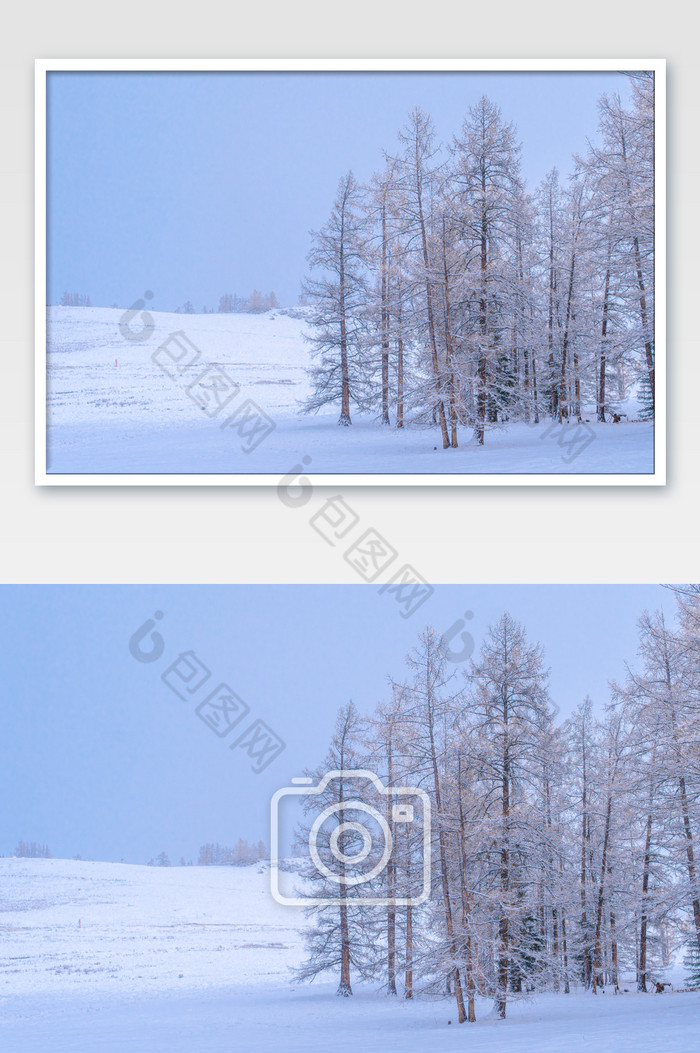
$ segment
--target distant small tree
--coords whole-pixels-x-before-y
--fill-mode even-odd
[[[156,858],[156,865],[163,867],[167,867],[171,866],[169,858],[166,852],[162,851]]]
[[[266,310],[266,305],[262,294],[256,289],[254,289],[248,301],[248,311],[252,313],[260,313]]]
[[[207,843],[199,847],[198,864],[200,866],[214,865],[214,853],[217,846]]]

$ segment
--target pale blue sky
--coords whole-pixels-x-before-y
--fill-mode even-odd
[[[608,699],[607,680],[624,676],[624,660],[635,661],[637,618],[645,607],[675,610],[673,595],[657,586],[440,586],[413,618],[403,619],[395,600],[371,586],[5,586],[0,588],[0,630],[5,653],[0,714],[0,853],[11,855],[19,839],[47,842],[56,856],[144,862],[164,849],[173,860],[196,858],[199,845],[207,841],[234,843],[238,836],[267,841],[270,795],[304,770],[322,762],[338,708],[350,698],[366,713],[387,696],[386,675],[401,678],[406,654],[427,622],[443,633],[468,609],[474,613],[469,625],[477,645],[488,627],[506,609],[526,626],[530,640],[541,642],[552,670],[551,695],[565,717],[588,692],[601,710]],[[260,775],[253,774],[247,757],[230,749],[193,713],[196,702],[179,700],[159,678],[180,652],[193,650],[211,671],[211,686],[225,680],[250,707],[250,718],[263,718],[287,742],[287,750]],[[140,664],[129,653],[129,638],[157,609],[164,614],[158,625],[166,646],[159,662]]]
[[[128,306],[147,289],[154,291],[153,309],[170,310],[190,299],[196,308],[217,306],[220,294],[275,289],[282,304],[296,303],[306,266],[308,232],[326,222],[340,177],[350,168],[364,181],[381,165],[382,151],[396,149],[396,132],[416,104],[433,115],[440,140],[451,140],[469,109],[484,92],[501,107],[505,119],[516,123],[523,146],[523,172],[531,189],[555,164],[564,176],[570,169],[571,153],[585,150],[586,137],[596,137],[598,97],[604,92],[630,93],[627,78],[615,72],[561,73],[141,73],[53,72],[48,75],[48,301],[55,304],[65,290],[91,295],[93,304]]]

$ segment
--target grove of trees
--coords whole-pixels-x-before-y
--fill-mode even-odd
[[[255,288],[249,297],[241,297],[234,294],[224,294],[220,297],[218,309],[210,308],[204,305],[198,313],[191,300],[187,300],[184,304],[177,307],[175,313],[191,314],[200,313],[204,314],[217,313],[263,313],[277,308],[279,304],[276,294],[273,290],[268,294],[263,294]]]
[[[68,291],[64,291],[60,301],[60,306],[84,306],[88,307],[92,306],[91,298],[88,294],[74,293],[69,293]]]
[[[250,843],[245,839],[239,838],[233,849],[216,843],[207,843],[201,846],[199,850],[198,865],[225,865],[244,866],[251,865],[268,856],[267,848],[261,839],[257,844]]]
[[[51,853],[48,845],[40,843],[34,841],[28,842],[20,839],[15,850],[15,856],[22,858],[51,858]]]
[[[326,759],[311,775],[316,785],[326,771],[372,770],[389,790],[384,803],[394,845],[390,860],[367,882],[344,879],[367,874],[382,850],[379,843],[362,859],[361,824],[368,828],[368,816],[353,808],[359,789],[351,779],[337,776],[326,786],[324,799],[305,797],[307,817],[298,830],[297,867],[309,900],[306,960],[298,979],[335,974],[340,995],[349,996],[358,978],[380,984],[390,996],[440,995],[454,999],[459,1022],[475,1020],[477,995],[491,999],[497,1016],[505,1017],[508,1002],[529,992],[613,989],[651,991],[676,951],[685,946],[696,984],[700,951],[700,592],[689,586],[677,593],[677,619],[669,626],[661,612],[643,614],[639,621],[639,650],[622,683],[611,683],[608,704],[598,713],[588,697],[565,719],[557,722],[542,649],[507,612],[489,630],[468,669],[450,663],[440,638],[430,627],[422,632],[400,678],[389,682],[388,700],[364,717],[351,702],[340,710]],[[394,821],[398,787],[417,787],[430,797],[432,817],[430,826],[431,896],[420,904],[424,846],[417,823]],[[320,860],[335,873],[341,860],[344,882],[332,881],[308,855],[310,822],[321,807],[331,807],[340,825],[316,841]],[[380,906],[362,902],[371,896],[384,898]]]
[[[436,426],[445,448],[458,446],[460,428],[469,428],[480,445],[488,429],[508,421],[580,421],[586,411],[607,422],[632,385],[644,379],[648,417],[654,414],[654,74],[631,75],[632,104],[625,110],[618,96],[600,98],[599,140],[573,159],[573,173],[564,181],[554,168],[532,193],[523,182],[517,131],[485,95],[470,109],[459,132],[446,147],[437,142],[431,116],[416,108],[399,134],[397,151],[385,154],[383,168],[364,186],[349,171],[340,181],[330,219],[312,238],[305,295],[312,308],[313,390],[304,407],[309,413],[337,405],[340,425],[351,425],[353,410],[370,413],[387,426]]]
[[[274,290],[265,295],[256,289],[247,297],[240,297],[233,294],[225,294],[220,297],[218,313],[261,313],[278,307],[278,300]]]

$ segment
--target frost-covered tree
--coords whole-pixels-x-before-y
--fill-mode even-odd
[[[317,363],[312,373],[314,392],[306,406],[312,411],[339,402],[342,423],[349,423],[351,404],[385,424],[438,428],[444,449],[457,447],[460,427],[472,427],[475,445],[483,445],[487,429],[518,420],[538,423],[544,414],[560,423],[589,421],[589,412],[601,423],[620,420],[619,405],[634,384],[643,384],[646,420],[654,416],[654,105],[653,76],[634,76],[632,106],[624,109],[618,97],[601,99],[599,135],[583,155],[574,157],[568,182],[552,169],[533,195],[527,192],[520,170],[520,147],[516,129],[485,95],[469,111],[450,147],[438,142],[430,115],[416,107],[398,134],[398,148],[385,154],[383,167],[366,189],[344,179],[329,224],[313,239],[311,265],[323,267],[331,280],[308,286]]]
[[[579,161],[595,186],[600,209],[599,220],[607,225],[607,237],[600,245],[609,259],[611,271],[617,278],[617,297],[625,313],[625,326],[628,355],[641,355],[649,384],[652,402],[655,398],[654,327],[654,74],[636,76],[633,86],[633,106],[629,112],[623,108],[619,95],[602,97],[600,103],[600,145],[590,144],[586,157]]]
[[[352,969],[365,976],[370,970],[370,953],[372,942],[366,934],[376,929],[377,919],[372,911],[362,913],[361,886],[352,882],[362,873],[361,864],[353,864],[352,858],[358,855],[357,844],[358,835],[352,825],[366,820],[366,816],[351,807],[356,795],[356,780],[340,776],[330,780],[321,794],[310,795],[304,802],[304,810],[310,821],[302,824],[297,834],[297,847],[306,861],[299,874],[306,880],[310,905],[307,911],[313,923],[306,931],[307,959],[297,972],[298,980],[311,980],[322,973],[329,971],[338,973],[338,995],[345,997],[352,995]],[[334,734],[323,766],[311,774],[316,784],[328,773],[361,770],[363,722],[351,701],[338,712]],[[310,855],[312,843],[323,866],[337,877],[337,881],[320,870]],[[324,809],[329,809],[329,819],[314,831],[313,822]],[[323,905],[315,901],[332,899],[338,902]]]
[[[447,448],[452,445],[449,433],[445,408],[445,363],[438,344],[436,290],[438,267],[431,231],[434,223],[433,204],[439,183],[440,173],[437,157],[439,151],[432,118],[419,108],[415,108],[398,134],[400,150],[391,160],[393,174],[394,206],[403,247],[403,264],[414,303],[413,321],[420,346],[424,380],[414,395],[418,420],[425,421],[425,415],[440,428],[443,447]]]
[[[549,860],[546,832],[540,822],[544,787],[539,774],[548,770],[551,723],[551,710],[541,647],[528,644],[524,629],[507,613],[490,629],[469,675],[469,708],[476,762],[481,773],[480,783],[487,805],[485,815],[490,827],[489,889],[497,928],[494,995],[496,1013],[505,1018],[508,993],[514,969],[518,968],[523,932],[528,924],[527,888],[532,887],[536,870],[541,872]],[[551,906],[551,887],[541,890]]]
[[[520,174],[519,147],[514,126],[503,121],[499,108],[483,95],[464,121],[461,133],[455,140],[453,152],[461,252],[465,255],[471,278],[469,298],[472,318],[469,342],[475,365],[475,438],[482,445],[487,424],[496,422],[504,401],[502,385],[503,370],[519,310],[517,299],[518,269],[517,239],[524,223],[524,191]]]
[[[466,673],[450,661],[443,641],[427,626],[406,659],[403,675],[392,678],[392,696],[363,719],[352,705],[341,709],[325,765],[311,774],[315,786],[324,772],[361,768],[374,772],[388,792],[364,789],[389,828],[393,850],[371,878],[369,889],[382,903],[371,906],[352,883],[339,899],[337,875],[306,861],[300,871],[311,894],[308,958],[299,975],[309,979],[328,971],[339,975],[339,993],[347,995],[358,978],[380,984],[390,996],[454,998],[460,1023],[476,1019],[477,995],[493,998],[496,1015],[505,1016],[509,1001],[533,991],[621,990],[624,974],[634,973],[639,991],[652,990],[677,949],[690,941],[700,955],[698,856],[700,815],[700,587],[680,588],[674,622],[659,614],[643,614],[639,626],[639,651],[601,713],[588,697],[561,725],[554,724],[543,651],[506,612],[490,630]],[[308,843],[311,817],[327,806],[338,821],[316,839],[322,863],[357,874],[353,826],[340,830],[342,823],[366,824],[352,779],[332,778],[324,786],[322,800],[309,793],[307,828],[300,833],[300,847]],[[428,794],[432,815],[428,848],[432,872],[431,896],[418,906],[426,847],[419,824],[400,822],[394,810],[401,786]],[[365,866],[382,855],[372,839]],[[329,893],[334,903],[317,902]]]
[[[411,749],[415,758],[414,771],[430,794],[433,802],[433,846],[440,900],[439,906],[442,938],[435,941],[433,952],[440,970],[454,992],[460,1023],[467,1018],[456,928],[456,913],[455,892],[451,878],[451,856],[450,835],[446,820],[445,801],[448,759],[452,749],[451,734],[455,731],[462,692],[454,668],[448,663],[444,645],[434,630],[429,627],[421,635],[417,645],[407,657],[409,680],[401,689],[406,721],[410,729]]]
[[[311,269],[321,271],[323,276],[305,283],[305,293],[311,298],[315,308],[310,320],[313,331],[311,339],[312,353],[316,363],[311,372],[313,390],[305,405],[306,412],[315,412],[326,406],[340,404],[339,425],[351,425],[351,403],[361,404],[366,386],[364,358],[364,317],[368,295],[366,280],[366,219],[362,210],[362,190],[351,171],[340,182],[330,218],[324,227],[312,235],[312,246],[308,258]]]

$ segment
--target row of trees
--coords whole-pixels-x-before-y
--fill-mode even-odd
[[[92,304],[90,296],[86,294],[76,293],[70,293],[65,290],[59,302],[59,306],[82,306],[91,307]]]
[[[21,858],[51,858],[51,853],[48,845],[40,843],[34,841],[28,842],[20,839],[15,850],[15,856]]]
[[[241,297],[231,294],[226,294],[220,297],[218,310],[203,305],[200,313],[262,313],[276,308],[280,305],[274,290],[268,294],[264,294],[254,289],[250,297]],[[77,293],[70,293],[65,291],[59,302],[59,306],[84,306],[91,307],[92,303],[89,295]],[[175,313],[190,314],[198,313],[190,299],[175,309]],[[112,308],[118,308],[117,303],[113,303]]]
[[[249,297],[240,297],[233,294],[225,294],[220,297],[218,313],[260,313],[277,308],[280,304],[274,291],[264,295],[255,288]]]
[[[204,305],[199,313],[207,314],[214,313],[263,313],[277,308],[279,304],[276,294],[273,290],[268,294],[263,294],[255,288],[249,297],[240,297],[234,294],[225,294],[220,297],[218,309],[210,308]],[[192,314],[198,313],[189,298],[183,305],[177,307],[175,313]]]
[[[392,684],[391,698],[365,719],[351,703],[341,709],[324,766],[311,774],[315,784],[325,771],[372,770],[390,791],[372,803],[383,812],[393,846],[388,863],[368,882],[360,881],[382,856],[381,834],[365,858],[361,851],[367,815],[353,806],[359,790],[347,777],[331,779],[321,803],[335,815],[339,826],[317,836],[318,856],[333,878],[308,859],[309,821],[320,809],[317,796],[304,799],[308,818],[298,832],[298,850],[308,857],[296,865],[312,900],[336,899],[336,903],[311,903],[307,959],[298,976],[305,980],[333,970],[339,977],[339,994],[350,995],[355,977],[381,982],[389,994],[438,993],[455,998],[459,1021],[474,1020],[477,995],[492,998],[497,1014],[504,1018],[508,1001],[528,991],[569,991],[583,987],[594,994],[605,984],[651,990],[677,947],[686,940],[700,955],[700,597],[692,593],[680,595],[677,625],[669,627],[661,613],[643,615],[639,624],[639,661],[621,684],[612,684],[610,704],[597,716],[588,697],[565,722],[556,723],[542,650],[507,613],[490,629],[468,671],[458,673],[433,629],[426,629],[408,658],[405,678]],[[432,867],[432,894],[419,906],[424,850],[420,823],[401,822],[395,806],[406,799],[390,788],[417,787],[429,795],[432,806],[429,849]],[[385,906],[363,904],[368,895],[385,897]]]
[[[459,427],[469,426],[481,445],[487,429],[505,421],[581,420],[585,405],[592,405],[601,423],[625,395],[629,384],[645,375],[652,409],[654,397],[654,75],[634,75],[632,108],[625,111],[618,96],[600,100],[600,143],[574,159],[574,173],[565,185],[554,168],[532,194],[524,187],[516,130],[485,95],[471,110],[447,150],[438,145],[430,116],[416,108],[399,134],[399,146],[368,185],[360,185],[351,172],[341,179],[329,221],[313,238],[308,263],[321,276],[307,280],[305,291],[313,304],[313,391],[305,406],[308,413],[338,404],[340,425],[350,425],[352,408],[373,413],[385,424],[403,428],[409,423],[439,427],[444,448],[457,446]]]
[[[245,838],[239,838],[234,849],[218,843],[206,843],[199,847],[197,866],[225,865],[242,866],[249,866],[254,864],[268,856],[267,848],[261,839],[257,844],[249,843]],[[163,851],[156,857],[149,860],[147,866],[172,866],[171,862],[167,853]],[[191,866],[193,861],[181,857],[179,866]]]
[[[208,843],[200,847],[199,852],[198,865],[225,865],[244,866],[251,865],[268,856],[267,848],[261,839],[257,844],[250,843],[245,839],[239,838],[233,849],[216,843]]]

